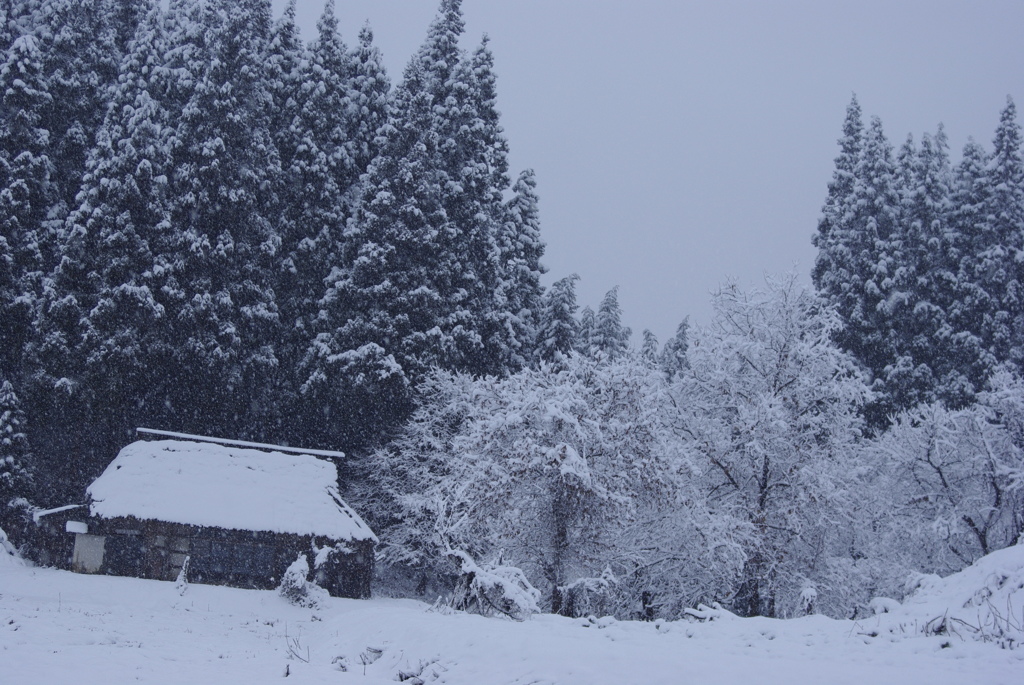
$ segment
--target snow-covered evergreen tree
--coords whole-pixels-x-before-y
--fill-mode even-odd
[[[578,331],[576,312],[578,308],[575,291],[575,284],[579,279],[579,275],[573,274],[554,282],[544,293],[541,300],[536,338],[535,359],[542,362],[553,362],[561,355],[566,355],[575,348]]]
[[[11,15],[18,10],[14,7],[15,3],[10,0],[3,0],[0,4],[0,52],[5,53],[19,34],[17,30],[16,21],[17,17]]]
[[[147,0],[108,0],[107,13],[107,21],[112,30],[116,45],[120,54],[125,55],[129,52],[130,44],[139,28],[147,19],[152,10],[152,3]]]
[[[57,187],[59,204],[50,208],[51,215],[63,219],[75,204],[88,154],[95,141],[95,135],[105,115],[109,87],[116,81],[121,55],[117,18],[111,0],[42,0],[35,12],[35,34],[39,40],[48,92],[52,98],[43,115],[43,125],[50,133],[51,156],[61,161],[54,169],[53,179]]]
[[[869,370],[880,391],[897,357],[897,343],[892,328],[892,318],[907,315],[908,295],[900,286],[899,272],[905,265],[900,227],[901,207],[891,146],[885,137],[880,120],[876,116],[860,139],[859,108],[855,99],[848,111],[836,172],[816,239],[820,254],[814,270],[815,286],[830,305],[836,308],[845,325],[835,332],[837,342]],[[883,394],[870,412],[873,425],[883,425],[895,399]],[[852,186],[846,196],[850,159],[858,146],[860,151],[852,170]]]
[[[989,268],[983,270],[986,289],[998,307],[987,323],[991,348],[997,359],[1011,361],[1020,368],[1024,368],[1024,345],[1021,340],[1024,329],[1024,267],[1021,262],[1024,251],[1024,164],[1021,147],[1022,141],[1020,124],[1016,121],[1016,109],[1013,100],[1008,98],[993,140],[993,150],[986,173],[989,192],[985,206],[985,230],[989,243],[982,252],[981,259]]]
[[[282,168],[287,172],[300,145],[303,132],[296,122],[301,106],[300,92],[304,78],[303,68],[307,52],[301,40],[295,18],[297,0],[289,0],[283,15],[273,24],[266,57],[267,87],[272,104],[268,125],[277,148]],[[280,191],[284,203],[285,190]]]
[[[895,158],[893,179],[895,187],[903,205],[909,204],[911,196],[915,193],[917,186],[919,153],[912,134],[908,134],[903,144],[899,149]]]
[[[171,160],[170,127],[160,100],[163,84],[158,76],[166,47],[162,13],[157,3],[151,1],[147,18],[136,32],[120,68],[118,81],[109,92],[110,106],[88,157],[76,208],[63,225],[58,264],[46,280],[38,316],[33,358],[39,408],[54,417],[33,430],[38,453],[49,460],[47,472],[63,470],[62,487],[71,492],[95,476],[138,424],[161,419],[167,387],[168,335],[161,294],[170,272],[161,255],[171,247],[167,189]]]
[[[863,125],[860,105],[854,95],[847,109],[843,129],[843,136],[839,139],[840,153],[836,158],[833,177],[828,186],[828,192],[813,242],[819,251],[812,273],[815,285],[821,292],[836,293],[842,286],[844,271],[849,273],[851,256],[846,246],[846,239],[842,228],[853,203],[856,168],[863,150]]]
[[[436,151],[429,136],[423,135],[430,115],[430,95],[423,87],[417,63],[412,62],[396,95],[396,117],[381,130],[387,142],[366,173],[361,199],[345,234],[342,263],[329,274],[319,317],[320,330],[309,349],[304,364],[307,380],[302,388],[311,401],[337,407],[372,407],[376,417],[371,426],[392,425],[402,417],[408,402],[404,395],[412,382],[423,376],[432,365],[450,362],[455,352],[452,337],[439,326],[444,304],[436,278],[444,273],[439,264],[443,247],[437,226],[443,224],[445,216],[432,158]]]
[[[689,318],[687,317],[677,327],[675,335],[666,342],[660,354],[659,361],[660,367],[670,381],[685,370],[689,365],[688,359],[689,339]]]
[[[348,137],[354,168],[364,172],[380,150],[379,130],[388,120],[390,101],[391,82],[384,66],[380,51],[373,43],[373,32],[368,24],[359,29],[358,44],[350,54],[352,73],[348,106]]]
[[[506,204],[507,216],[497,236],[498,278],[491,317],[496,330],[491,343],[500,356],[499,369],[516,370],[527,364],[533,356],[538,334],[542,290],[539,277],[546,271],[540,261],[544,251],[544,244],[541,238],[536,183],[533,170],[525,170],[512,188],[513,195]]]
[[[431,70],[454,68],[458,61],[457,39],[462,27],[456,4],[453,26],[446,25],[444,14],[433,24],[426,44],[408,66],[403,81],[396,94],[393,119],[382,129],[383,148],[366,173],[361,199],[346,234],[342,263],[329,277],[320,315],[323,329],[313,350],[311,377],[331,377],[329,368],[340,354],[374,344],[384,353],[382,360],[404,378],[416,379],[434,364],[453,365],[457,357],[455,336],[467,331],[444,325],[454,314],[451,299],[454,276],[448,272],[451,227],[442,204],[442,178],[436,169],[441,153],[433,121],[444,100],[436,104],[435,84],[451,79],[452,74],[435,73]],[[384,377],[360,370],[352,380]],[[438,51],[442,52],[432,61],[426,57]]]
[[[10,501],[17,497],[25,497],[28,493],[30,482],[28,467],[29,451],[25,413],[11,383],[5,379],[0,384],[0,523],[6,520]]]
[[[903,306],[889,314],[896,360],[885,369],[884,390],[895,406],[906,407],[930,400],[942,393],[940,386],[946,384],[955,385],[958,390],[944,395],[951,398],[968,390],[962,379],[954,380],[946,377],[949,372],[959,370],[949,364],[951,333],[946,317],[949,299],[956,284],[957,258],[953,255],[952,234],[949,224],[951,173],[944,134],[941,127],[935,137],[925,133],[919,151],[908,142],[900,152],[897,185],[901,198],[901,220],[896,238],[901,242],[901,260],[894,272],[894,290],[903,301]]]
[[[1021,161],[1021,136],[1012,99],[1002,113],[991,156],[971,140],[964,148],[963,158],[955,173],[950,166],[944,131],[923,137],[918,150],[909,136],[895,160],[876,118],[865,134],[860,123],[860,109],[855,99],[849,107],[836,168],[814,243],[820,250],[813,274],[816,288],[836,307],[846,324],[836,337],[872,374],[879,400],[868,410],[873,427],[883,427],[890,413],[939,399],[955,407],[973,402],[997,363],[1021,359],[1018,330],[1022,325],[1020,287],[1022,272],[1018,258],[1024,248],[1024,168]]]
[[[587,355],[591,354],[594,335],[596,328],[596,314],[591,306],[585,305],[580,311],[578,318],[577,336],[575,342],[575,349],[580,352]]]
[[[653,366],[657,365],[659,354],[659,344],[656,335],[648,329],[644,329],[642,333],[642,343],[639,352],[640,358],[645,362]]]
[[[501,194],[508,187],[506,144],[496,116],[492,59],[485,42],[470,59],[457,46],[463,29],[460,1],[443,0],[423,46],[409,63],[394,98],[389,121],[379,130],[380,151],[362,178],[360,198],[346,228],[340,259],[328,276],[317,322],[318,332],[304,362],[305,391],[312,402],[323,395],[348,405],[342,394],[361,398],[359,404],[366,407],[366,398],[381,397],[376,412],[380,425],[392,425],[408,402],[398,399],[433,367],[497,373],[506,372],[510,354],[521,341],[512,342],[507,297],[500,280],[501,242],[498,234],[510,214]]]
[[[272,67],[271,83],[277,110],[271,129],[281,156],[282,167],[278,199],[281,212],[277,227],[282,242],[273,286],[282,322],[281,336],[276,352],[280,362],[277,371],[278,410],[290,417],[279,429],[291,432],[289,439],[299,441],[320,422],[310,408],[296,405],[302,380],[298,368],[315,333],[313,322],[319,314],[319,300],[323,296],[324,280],[339,257],[341,235],[350,210],[345,193],[356,172],[352,168],[346,133],[350,69],[347,49],[340,36],[332,2],[328,2],[317,24],[317,37],[307,51],[302,48],[294,21],[294,8],[291,4],[276,26],[271,43]]]
[[[8,50],[19,37],[32,32],[37,18],[38,0],[0,0],[0,53],[6,58]]]
[[[986,322],[997,308],[986,288],[984,281],[988,235],[985,229],[985,206],[990,188],[985,175],[989,157],[983,147],[971,139],[964,147],[961,160],[956,169],[952,199],[953,206],[951,220],[956,243],[961,245],[958,264],[956,294],[947,315],[955,331],[968,333],[979,339],[982,352],[989,360],[984,365],[990,368],[993,364]]]
[[[508,164],[508,144],[499,121],[494,61],[486,35],[468,59],[463,60],[459,77],[465,84],[465,93],[459,117],[448,124],[460,127],[457,140],[458,157],[446,160],[447,174],[463,189],[463,193],[449,193],[446,203],[447,214],[459,224],[473,275],[463,286],[470,294],[469,307],[474,324],[481,332],[481,348],[467,353],[466,368],[476,372],[503,373],[519,367],[526,356],[519,350],[529,346],[529,302],[539,293],[540,257],[544,246],[539,242],[535,182],[531,171],[519,178],[512,199],[518,206],[513,209],[503,203],[503,195],[509,189]],[[505,236],[509,220],[520,223],[514,230],[518,235],[509,239]]]
[[[623,326],[621,320],[621,308],[618,303],[618,287],[616,286],[606,293],[596,314],[594,328],[589,342],[592,353],[600,353],[608,358],[615,358],[625,353],[628,348],[631,331],[628,327]]]
[[[368,26],[361,31],[359,48],[349,52],[339,34],[332,1],[328,2],[318,23],[318,34],[300,75],[301,88],[297,95],[298,111],[290,132],[297,144],[283,172],[290,200],[282,203],[285,209],[281,274],[277,291],[284,324],[282,372],[296,375],[297,407],[288,427],[297,441],[330,442],[322,429],[324,411],[336,416],[353,413],[350,404],[337,402],[347,394],[344,389],[321,393],[329,364],[319,353],[322,343],[309,344],[350,319],[352,302],[338,295],[338,279],[345,256],[345,225],[352,216],[360,190],[359,179],[379,150],[375,131],[386,119],[389,84]],[[325,282],[330,283],[328,294],[333,304],[325,307]],[[364,405],[368,398],[356,389],[352,390]],[[368,362],[365,353],[355,356]],[[290,377],[284,383],[292,387]]]
[[[161,10],[151,1],[149,13],[132,40],[111,99],[111,107],[89,159],[77,210],[69,217],[63,261],[57,272],[57,281],[66,283],[82,272],[88,274],[89,288],[82,313],[81,341],[85,383],[99,407],[103,407],[107,422],[117,433],[109,436],[111,449],[122,443],[142,416],[156,419],[162,412],[167,380],[160,373],[169,363],[168,327],[162,291],[170,270],[162,255],[172,246],[167,177],[171,170],[171,125],[162,103],[158,72],[166,47]],[[64,266],[76,262],[80,265],[64,274]]]
[[[274,350],[278,315],[271,275],[280,240],[271,223],[277,214],[276,197],[270,192],[280,174],[278,155],[268,128],[271,101],[262,64],[270,34],[270,9],[268,0],[215,1],[198,8],[183,7],[172,37],[171,64],[178,81],[171,85],[172,107],[176,120],[171,209],[177,242],[171,257],[176,281],[173,285],[176,308],[168,314],[175,320],[173,347],[178,377],[206,377],[201,387],[178,387],[178,395],[170,399],[180,425],[198,433],[215,432],[260,437],[264,424],[260,417],[272,409],[262,378],[279,363]],[[172,105],[181,103],[180,115]]]
[[[24,350],[32,335],[43,279],[51,266],[56,237],[50,211],[59,201],[51,152],[51,135],[44,123],[44,113],[53,103],[44,74],[39,41],[31,34],[16,38],[8,51],[0,71],[0,95],[5,113],[0,122],[0,368],[13,375],[21,374]]]

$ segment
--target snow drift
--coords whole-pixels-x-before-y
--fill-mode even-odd
[[[973,639],[996,643],[1005,648],[1015,648],[1024,645],[1024,543],[986,555],[964,570],[944,578],[933,575],[920,575],[911,581],[912,592],[901,604],[881,597],[872,604],[876,612],[878,625],[875,634],[899,635],[904,634],[947,635],[952,638]]]

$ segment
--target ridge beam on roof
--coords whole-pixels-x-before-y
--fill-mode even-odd
[[[166,431],[146,428],[137,427],[138,433],[217,444],[252,448],[335,458],[345,458],[345,454],[339,451],[319,450],[298,448],[286,446],[227,439]]]

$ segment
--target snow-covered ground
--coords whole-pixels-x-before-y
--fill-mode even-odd
[[[638,623],[537,616],[524,622],[429,610],[427,605],[409,600],[329,600],[322,610],[292,607],[273,592],[190,585],[182,595],[171,582],[84,575],[26,566],[0,550],[0,684],[73,682],[77,685],[125,683],[276,683],[287,674],[296,683],[391,683],[401,680],[431,683],[502,684],[755,683],[958,684],[1015,685],[1024,682],[1024,649],[1006,649],[959,634],[922,637],[913,629],[938,608],[940,593],[958,602],[970,584],[997,587],[992,597],[1020,580],[1024,561],[1024,547],[1019,547],[959,582],[931,580],[922,590],[932,598],[907,603],[878,618],[854,623],[815,616],[793,620],[741,619],[724,614],[709,622]]]

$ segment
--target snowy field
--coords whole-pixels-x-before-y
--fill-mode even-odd
[[[174,583],[79,574],[24,566],[0,552],[0,683],[75,683],[79,685],[123,683],[278,683],[286,675],[297,683],[427,683],[504,684],[749,683],[954,684],[1019,685],[1024,675],[1024,649],[1009,650],[961,636],[915,637],[910,613],[895,623],[898,612],[912,612],[912,602],[879,619],[855,623],[812,617],[792,620],[740,619],[725,615],[709,622],[635,623],[539,616],[525,622],[428,611],[428,605],[408,600],[332,600],[317,611],[290,606],[275,593],[192,585],[181,596]],[[955,587],[942,586],[948,600],[984,575],[991,582],[992,568],[981,568]],[[997,562],[1006,568],[1024,560],[1020,546]],[[997,576],[997,584],[1020,582],[1019,568]],[[935,608],[918,607],[922,618]]]

